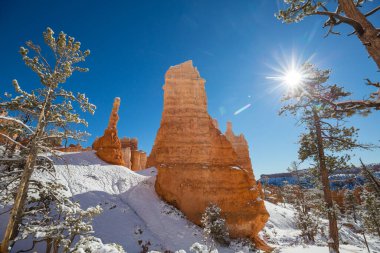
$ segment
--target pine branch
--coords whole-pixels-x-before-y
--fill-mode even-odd
[[[17,119],[10,117],[4,116],[0,116],[0,120],[11,121],[16,123],[22,126],[28,130],[32,133],[34,134],[34,131],[28,126],[21,121]]]
[[[340,23],[345,23],[353,27],[359,35],[363,34],[364,30],[361,24],[355,20],[338,14],[339,13],[334,12],[324,11],[317,11],[311,14],[312,15],[322,15],[329,16],[331,20],[334,19],[334,20],[337,19],[340,21],[336,21],[334,25],[336,25]],[[331,21],[327,21],[326,25],[327,24],[330,24]]]
[[[22,148],[26,149],[28,147],[26,147],[20,143],[14,140],[8,136],[2,133],[0,133],[0,137],[1,136],[11,142]]]

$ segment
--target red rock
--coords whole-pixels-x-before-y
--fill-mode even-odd
[[[145,165],[146,167],[147,156],[145,152],[137,150],[133,150],[132,153],[132,166],[131,168],[133,171],[137,171],[142,170],[146,168]]]
[[[93,144],[93,149],[97,151],[96,153],[99,158],[109,163],[117,165],[125,165],[121,148],[121,143],[118,137],[117,132],[117,128],[116,128],[118,120],[119,120],[118,111],[120,104],[120,98],[115,98],[108,126],[104,133],[102,137],[96,139]]]
[[[125,137],[121,139],[121,144],[123,156],[123,158],[127,167],[134,171],[142,170],[146,168],[147,155],[144,151],[138,150],[138,140],[135,138],[127,138]]]
[[[236,136],[228,130],[225,137],[217,127],[217,122],[212,120],[207,111],[207,99],[205,89],[205,80],[201,78],[197,69],[193,67],[192,60],[170,68],[165,75],[164,96],[164,107],[160,126],[150,155],[147,162],[147,167],[156,166],[158,171],[155,187],[156,191],[161,198],[180,209],[190,220],[199,225],[202,214],[210,203],[215,203],[221,208],[232,238],[245,237],[253,239],[257,246],[264,250],[272,250],[258,237],[258,233],[264,226],[269,217],[255,182],[249,157],[248,146],[244,137]]]
[[[262,185],[260,181],[258,181],[257,184],[257,186],[261,199],[265,200],[265,194],[262,188]]]
[[[253,171],[249,154],[249,149],[248,144],[243,134],[238,135],[237,137],[233,132],[232,128],[232,124],[231,122],[227,122],[227,128],[225,134],[226,138],[229,140],[237,155],[237,164],[238,164],[251,175],[251,178],[254,179]],[[253,182],[254,185],[257,182]]]

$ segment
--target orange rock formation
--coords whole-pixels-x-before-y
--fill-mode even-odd
[[[138,150],[138,140],[135,138],[127,138],[125,137],[121,139],[121,144],[122,148],[123,158],[125,162],[127,167],[134,171],[142,170],[146,168],[145,165],[146,165],[147,157],[146,153],[144,151]]]
[[[205,89],[205,80],[201,78],[196,68],[192,66],[192,60],[170,68],[165,75],[164,94],[164,107],[160,126],[150,155],[147,162],[147,167],[155,166],[158,170],[158,174],[155,187],[156,191],[164,200],[180,209],[193,222],[200,225],[200,217],[210,203],[215,203],[220,206],[225,217],[232,237],[250,237],[260,249],[267,250],[272,249],[258,237],[258,233],[264,226],[269,217],[255,182],[249,157],[248,146],[244,138],[234,136],[231,128],[224,136],[217,127],[217,122],[212,120],[207,111],[207,99]]]
[[[120,104],[120,98],[115,98],[108,126],[104,133],[102,137],[96,139],[93,144],[93,149],[97,151],[96,153],[98,157],[107,162],[112,164],[119,165],[125,165],[121,148],[121,143],[118,137],[117,132],[117,128],[116,128],[118,120],[119,120],[118,111]]]
[[[145,151],[138,150],[138,140],[135,138],[127,138],[125,137],[120,140],[118,137],[117,130],[116,126],[119,119],[118,111],[120,104],[120,98],[115,98],[108,126],[104,133],[102,137],[96,139],[93,144],[93,149],[97,151],[96,154],[103,160],[112,164],[121,165],[125,166],[135,171],[145,169],[147,158]]]
[[[232,128],[232,124],[231,122],[227,122],[227,128],[225,134],[226,138],[229,140],[237,155],[237,164],[238,164],[251,175],[252,181],[254,178],[253,171],[249,154],[249,149],[248,144],[243,134],[238,135],[237,137],[233,132]]]

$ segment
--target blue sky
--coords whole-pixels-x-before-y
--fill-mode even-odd
[[[93,134],[85,145],[90,145],[96,136],[101,136],[106,127],[114,97],[121,97],[120,120],[118,126],[119,136],[138,137],[140,149],[150,152],[160,121],[162,111],[164,74],[169,67],[191,59],[206,82],[209,114],[218,120],[223,132],[227,121],[232,121],[235,133],[243,133],[248,141],[255,175],[285,171],[292,161],[297,159],[297,140],[302,127],[295,126],[295,118],[278,116],[278,111],[281,106],[280,99],[284,91],[266,77],[276,74],[274,68],[291,59],[292,55],[302,60],[310,59],[320,68],[332,70],[330,82],[340,84],[353,93],[355,98],[361,98],[372,90],[363,84],[366,77],[379,81],[379,74],[373,61],[367,57],[367,52],[355,36],[348,37],[344,34],[352,31],[346,27],[340,27],[343,35],[323,38],[326,30],[322,30],[323,18],[311,17],[298,24],[284,25],[273,16],[279,7],[278,2],[265,0],[215,1],[202,0],[128,1],[71,1],[35,1],[0,0],[0,82],[1,92],[11,91],[11,80],[16,78],[24,89],[31,89],[39,86],[37,77],[23,63],[18,53],[19,48],[27,39],[43,45],[42,32],[49,26],[57,33],[62,30],[82,42],[82,47],[91,49],[91,54],[85,64],[91,71],[87,73],[77,73],[68,82],[66,88],[85,93],[98,108],[94,116],[86,115],[89,125],[87,131]],[[379,144],[380,136],[379,125],[380,113],[376,112],[367,117],[353,117],[348,121],[361,129],[359,141]],[[366,163],[380,162],[380,150],[355,152],[354,164],[360,156]],[[250,103],[251,107],[237,115],[233,112]],[[379,15],[371,19],[378,21]]]

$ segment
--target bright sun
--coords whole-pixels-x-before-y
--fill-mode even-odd
[[[293,90],[298,89],[303,87],[300,86],[306,85],[309,81],[309,74],[304,66],[304,62],[308,62],[312,59],[313,55],[307,60],[303,60],[302,57],[297,57],[295,53],[290,54],[283,53],[282,56],[276,56],[276,65],[269,65],[272,70],[274,75],[268,76],[265,78],[276,81],[277,85],[273,86],[273,90],[280,88],[284,88],[287,90]]]
[[[297,70],[293,69],[292,70],[288,70],[285,74],[284,72],[283,80],[287,86],[295,87],[301,84],[303,78],[301,73]]]

